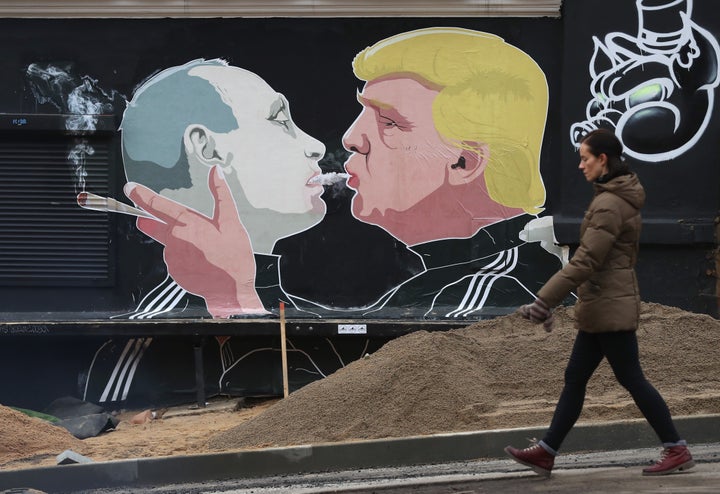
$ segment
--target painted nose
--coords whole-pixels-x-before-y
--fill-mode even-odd
[[[350,152],[357,153],[365,155],[369,153],[370,149],[370,144],[366,134],[359,127],[359,118],[348,130],[343,137],[342,142],[345,149]]]
[[[321,159],[324,155],[326,150],[322,149],[324,150],[306,150],[305,152],[305,156],[312,159],[317,160]]]
[[[308,142],[305,148],[304,153],[306,157],[318,161],[323,158],[326,152],[326,147],[323,143],[316,139],[308,135]]]

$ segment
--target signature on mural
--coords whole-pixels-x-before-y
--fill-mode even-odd
[[[691,19],[693,0],[680,0],[672,2],[637,0],[638,30],[634,35],[618,32],[608,33],[602,41],[594,36],[594,52],[590,62],[589,71],[592,77],[590,91],[593,96],[586,107],[586,119],[573,125],[570,130],[571,141],[577,146],[581,137],[589,131],[599,127],[613,129],[623,142],[626,154],[639,160],[657,162],[674,158],[692,148],[704,133],[712,114],[715,89],[720,81],[718,65],[720,46],[711,33],[701,27]]]

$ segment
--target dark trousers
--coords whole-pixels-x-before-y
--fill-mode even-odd
[[[582,410],[588,381],[604,357],[606,357],[619,383],[628,390],[640,410],[663,443],[673,443],[680,440],[666,403],[660,394],[646,379],[640,366],[636,331],[629,331],[598,333],[590,333],[578,331],[565,373],[565,384],[557,405],[550,427],[543,441],[549,446],[557,451],[580,415]]]

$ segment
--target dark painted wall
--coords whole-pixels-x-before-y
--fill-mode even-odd
[[[681,113],[675,134],[680,134],[684,128],[696,125],[709,113],[707,127],[690,149],[672,158],[641,159],[628,157],[629,164],[639,175],[646,189],[647,199],[643,212],[644,223],[638,271],[643,299],[717,316],[718,305],[715,284],[715,224],[720,203],[720,170],[715,159],[720,149],[720,123],[716,85],[708,91],[696,91],[697,86],[717,78],[718,66],[711,54],[713,50],[701,42],[697,63],[679,72],[683,79],[672,85],[674,93],[666,99],[675,104]],[[550,209],[555,216],[556,234],[561,243],[572,243],[591,192],[582,175],[576,171],[578,160],[570,139],[572,125],[585,118],[586,106],[592,97],[589,67],[594,48],[594,38],[605,44],[608,33],[622,33],[628,36],[638,37],[640,21],[639,7],[633,2],[611,1],[565,2],[563,10],[564,52],[559,165],[563,172],[552,175],[557,193],[552,195]],[[715,38],[720,31],[720,19],[710,1],[678,2],[675,8],[686,11],[690,7],[694,35],[703,34]],[[654,16],[646,13],[642,16],[644,28],[658,32],[680,30],[682,25],[677,15],[669,9]],[[658,148],[669,150],[672,137],[667,130],[667,120],[647,118],[641,125]],[[652,63],[638,65],[632,84],[639,84],[646,73],[646,80],[659,75]],[[698,94],[712,93],[714,102],[698,101]],[[600,62],[599,68],[607,68],[607,62]],[[632,77],[620,78],[619,85]]]
[[[592,190],[580,175],[569,131],[571,124],[583,119],[590,92],[589,60],[593,52],[593,36],[603,37],[608,31],[637,32],[637,14],[633,1],[597,1],[565,2],[562,19],[91,19],[46,20],[0,19],[0,41],[5,48],[0,64],[0,112],[11,114],[59,113],[52,101],[40,105],[28,84],[24,70],[31,64],[62,66],[75,77],[90,76],[102,90],[129,98],[136,86],[156,71],[197,58],[226,58],[231,64],[256,72],[291,101],[293,118],[304,130],[326,143],[328,154],[321,167],[338,172],[345,157],[339,140],[359,111],[355,95],[360,85],[351,72],[350,61],[359,50],[381,39],[411,29],[442,25],[465,27],[496,34],[533,56],[547,76],[550,94],[549,112],[540,166],[548,195],[545,214],[554,215],[558,241],[573,247],[579,222]],[[166,277],[160,247],[135,230],[134,219],[117,215],[108,219],[113,245],[113,277],[93,286],[5,284],[0,289],[3,301],[2,320],[9,322],[40,317],[45,321],[35,326],[5,324],[0,347],[2,374],[15,376],[12,385],[3,387],[0,403],[39,409],[54,397],[69,394],[113,407],[154,405],[192,400],[195,395],[194,350],[199,341],[192,333],[217,332],[217,327],[196,320],[196,326],[177,325],[183,337],[172,337],[166,326],[148,343],[155,324],[131,326],[106,317],[131,309],[148,289]],[[638,269],[644,299],[716,315],[715,279],[705,272],[714,266],[714,224],[718,206],[718,167],[712,162],[717,154],[718,117],[714,116],[695,147],[667,162],[632,161],[648,190],[647,221]],[[330,189],[324,195],[329,213],[321,224],[278,245],[291,289],[302,294],[323,287],[317,299],[339,304],[376,297],[401,277],[407,260],[404,247],[382,230],[356,221],[349,212],[350,191]],[[246,330],[258,336],[234,337],[226,345],[211,337],[202,340],[207,393],[279,394],[277,319],[269,319],[263,328],[254,324]],[[420,327],[413,324],[401,327],[395,319],[387,325],[370,325],[369,334],[337,338],[330,328],[306,323],[294,325],[297,362],[290,362],[293,388],[319,377],[380,346],[387,339]],[[111,132],[85,137],[105,142],[116,165],[111,195],[123,198],[118,134]],[[696,2],[693,17],[712,33],[720,32],[720,16],[711,10],[710,2]],[[41,139],[47,134],[16,129],[3,131],[2,139]],[[114,383],[107,377],[113,369],[137,368],[133,381]],[[73,320],[99,319],[92,337],[70,337],[87,327],[73,324]],[[104,391],[120,387],[130,390],[126,398],[102,398]],[[123,348],[139,348],[147,343],[146,349],[123,361]],[[140,337],[113,335],[116,330],[146,332]],[[114,122],[118,124],[122,109],[115,107]],[[237,335],[237,324],[226,329]]]

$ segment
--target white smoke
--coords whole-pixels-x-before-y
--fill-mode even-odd
[[[324,186],[329,186],[347,179],[351,176],[346,173],[329,172],[327,173],[319,174],[308,181],[308,183],[313,184],[320,184]]]
[[[67,158],[74,166],[74,171],[77,185],[76,189],[85,191],[85,186],[87,174],[86,167],[86,156],[92,156],[95,152],[94,148],[84,139],[80,139],[74,147],[69,151]]]
[[[114,90],[109,93],[98,87],[98,81],[88,76],[75,77],[70,72],[70,68],[62,68],[52,65],[42,67],[37,64],[30,64],[25,71],[32,92],[38,104],[51,104],[61,113],[65,115],[65,129],[71,133],[90,132],[97,130],[98,115],[114,114],[115,100],[120,99],[124,104],[127,100]],[[86,139],[77,139],[75,145],[68,154],[67,159],[73,164],[77,189],[84,190],[87,175],[86,166],[86,157],[94,154],[95,150]]]
[[[67,106],[69,115],[66,120],[66,129],[76,131],[92,131],[96,130],[98,115],[112,113],[113,109],[112,104],[99,100],[96,96],[97,92],[94,85],[97,81],[92,81],[88,78],[84,78],[83,83],[71,91],[67,98]]]

